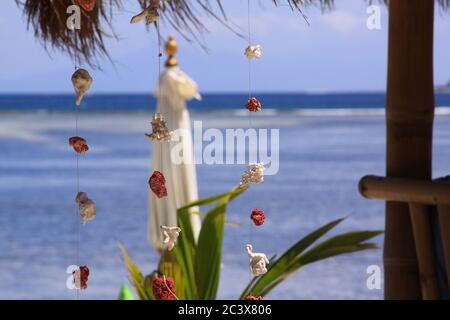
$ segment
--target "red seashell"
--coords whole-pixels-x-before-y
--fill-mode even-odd
[[[245,300],[263,300],[262,296],[254,296],[248,295],[250,296],[245,297]]]
[[[88,279],[90,272],[88,267],[86,266],[80,266],[78,270],[73,271],[74,282],[77,289],[85,290],[88,286],[87,285]]]
[[[260,226],[264,224],[265,218],[265,212],[262,210],[258,209],[254,209],[252,212],[250,217],[253,221],[256,226]]]
[[[259,100],[257,98],[253,97],[249,99],[248,100],[245,106],[246,106],[247,109],[252,112],[257,112],[261,111],[261,104]]]
[[[96,0],[75,0],[76,4],[80,6],[84,11],[90,12],[94,10],[96,4]]]
[[[149,180],[149,184],[150,188],[153,192],[158,198],[162,198],[167,196],[167,189],[165,185],[166,181],[164,176],[161,172],[157,171],[155,171],[152,175]]]
[[[74,137],[69,138],[69,143],[77,153],[81,154],[86,153],[89,149],[87,142],[84,138],[78,136],[74,136]]]
[[[175,287],[173,279],[169,277],[164,279],[163,277],[158,277],[153,280],[152,287],[152,291],[154,296],[156,300],[175,300],[177,299],[175,295]]]

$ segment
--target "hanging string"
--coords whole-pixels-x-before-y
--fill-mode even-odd
[[[160,102],[162,98],[161,95],[161,60],[162,56],[161,43],[161,35],[158,22],[156,22],[157,37],[158,45],[158,76],[157,80],[158,92],[158,98]],[[163,148],[162,143],[158,143],[160,147],[160,171],[163,172]],[[160,111],[162,110],[158,110],[156,111]]]
[[[79,214],[79,209],[77,206],[75,219],[76,225],[76,264],[78,268],[80,265],[79,257],[80,255],[80,223],[78,218]],[[76,156],[76,194],[80,193],[80,175],[79,156],[78,152],[75,152]],[[79,107],[75,105],[75,136],[79,136]],[[72,30],[74,35],[75,45],[75,50],[77,50],[78,41],[75,27],[73,26]],[[79,62],[77,56],[75,52],[74,67],[75,71],[77,71],[79,66]],[[76,299],[79,300],[79,289],[76,290]]]
[[[160,31],[159,24],[158,22],[155,22],[157,34],[158,61],[158,65],[157,86],[157,97],[160,102],[162,98],[161,93],[162,92],[161,87],[161,65],[162,51],[161,47],[162,47],[161,35]],[[156,143],[160,149],[160,167],[159,169],[162,174],[163,172],[163,158],[164,160],[163,153],[163,144],[160,142],[156,142]],[[167,263],[163,263],[163,270],[161,270],[164,275],[164,283],[168,290],[176,297],[176,295],[175,294],[171,292],[170,288],[167,286],[165,274],[167,274]],[[160,112],[162,111],[157,108],[156,112]],[[162,198],[160,201],[164,201]],[[155,147],[155,142],[154,145]],[[161,253],[164,254],[166,253]]]
[[[248,46],[251,46],[251,23],[250,10],[251,12],[250,0],[247,0],[247,19],[248,27],[247,25],[248,31]],[[252,82],[251,84],[252,77],[251,60],[252,59],[247,59],[248,61],[248,99],[252,98],[251,97]],[[253,227],[251,223],[250,224],[249,230],[249,234],[250,244],[254,245],[253,244]],[[252,125],[252,112],[249,112],[249,126],[251,129]],[[250,279],[254,278],[250,269],[249,273],[250,275]]]
[[[247,19],[248,27],[247,25],[248,31],[248,46],[251,46],[251,25],[250,8],[251,10],[250,4],[250,0],[247,0]],[[252,98],[251,97],[252,83],[252,76],[251,59],[248,59],[248,99]],[[249,116],[249,124],[251,128],[252,126],[252,114],[250,111]]]

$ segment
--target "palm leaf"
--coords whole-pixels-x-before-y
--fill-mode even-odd
[[[332,237],[322,242],[305,252],[305,250],[326,233],[340,223],[344,219],[338,219],[318,229],[305,237],[298,242],[287,251],[277,260],[269,266],[267,273],[251,283],[247,287],[241,295],[241,299],[248,295],[263,296],[267,295],[270,291],[287,278],[291,274],[307,264],[338,255],[376,248],[376,244],[363,242],[374,237],[382,233],[382,231],[363,231],[349,232]]]
[[[119,242],[119,247],[122,253],[126,268],[129,272],[130,280],[134,287],[137,293],[140,300],[152,300],[152,298],[145,289],[144,284],[144,276],[136,265],[131,259],[123,245]]]
[[[198,286],[199,277],[195,275],[196,271],[195,265],[196,259],[196,255],[199,250],[196,243],[190,220],[190,215],[193,214],[190,209],[197,206],[207,205],[226,198],[227,202],[244,192],[246,190],[242,188],[235,188],[232,191],[194,201],[187,204],[177,210],[178,221],[178,225],[182,230],[178,239],[177,245],[173,252],[180,266],[186,283],[185,288],[185,299],[199,299]],[[207,214],[202,225],[202,231],[205,222],[209,214]]]
[[[253,291],[258,291],[265,287],[279,277],[288,269],[290,265],[294,263],[296,257],[308,247],[325,234],[336,226],[346,218],[342,218],[333,221],[319,228],[306,236],[299,241],[295,244],[289,249],[278,259],[272,264],[269,264],[269,268],[266,274],[260,277],[257,284],[252,287],[247,287],[242,294],[240,299],[246,298],[245,297],[250,294],[250,290]]]
[[[301,261],[303,265],[335,255],[346,253],[344,249],[350,249],[360,244],[365,241],[370,239],[383,233],[382,231],[352,231],[354,232],[349,232],[332,237],[317,245],[301,256],[298,260],[302,260]]]
[[[221,264],[222,244],[226,210],[230,198],[230,194],[220,200],[218,204],[211,210],[203,221],[198,243],[198,249],[195,261],[196,278],[198,289],[199,299],[206,300],[215,300],[219,284]]]
[[[121,301],[128,300],[135,300],[133,294],[130,289],[128,285],[123,285],[120,290],[119,295],[119,300],[123,300]]]
[[[168,251],[164,251],[161,255],[160,261],[158,269],[160,273],[167,277],[173,278],[175,284],[177,297],[181,300],[186,300],[186,283],[184,280],[183,271],[174,254]]]

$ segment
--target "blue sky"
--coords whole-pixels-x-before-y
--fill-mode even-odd
[[[366,29],[367,7],[365,1],[336,0],[336,11],[323,14],[315,7],[305,9],[310,21],[309,28],[299,14],[290,10],[288,6],[274,7],[271,0],[252,1],[252,42],[262,44],[264,54],[262,59],[253,63],[253,90],[261,92],[302,92],[383,91],[385,87],[387,42],[387,10],[382,9],[382,30],[371,30]],[[27,31],[26,21],[13,0],[3,2],[0,17],[0,93],[49,93],[72,92],[70,77],[73,70],[73,62],[67,57],[57,52],[48,52],[34,39],[32,30]],[[125,11],[115,15],[114,27],[121,40],[107,40],[114,65],[104,58],[101,71],[95,70],[91,72],[94,78],[93,93],[114,92],[152,92],[157,74],[156,35],[146,31],[143,24],[129,25],[130,17],[138,11],[134,0],[124,0]],[[197,45],[187,43],[166,26],[161,27],[163,35],[175,34],[180,46],[178,58],[181,67],[197,81],[202,92],[243,92],[247,90],[247,63],[242,54],[247,41],[236,36],[212,18],[203,15],[202,19],[209,30],[203,37],[209,49],[208,54]],[[443,15],[437,8],[435,34],[435,80],[438,85],[450,79],[450,15]],[[230,20],[245,32],[247,21],[247,0],[228,0],[224,2]]]

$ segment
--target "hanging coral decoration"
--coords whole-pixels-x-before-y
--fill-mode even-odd
[[[72,273],[74,281],[75,287],[80,290],[84,290],[87,289],[88,285],[87,286],[88,279],[90,272],[88,267],[86,266],[80,266],[78,269],[73,271]]]
[[[252,220],[256,226],[260,226],[264,224],[265,220],[265,212],[262,210],[258,209],[254,209],[251,214],[251,216],[250,216]]]
[[[247,169],[243,174],[241,178],[240,187],[246,187],[250,185],[251,183],[258,184],[264,181],[264,164],[262,163],[252,163],[247,166]]]
[[[247,102],[245,106],[246,106],[247,109],[252,112],[257,112],[261,111],[261,102],[255,97],[251,97]]]
[[[152,129],[152,133],[150,134],[144,134],[153,141],[163,142],[167,142],[171,140],[171,136],[172,132],[168,129],[166,123],[163,118],[162,114],[156,112],[153,116],[151,123]]]
[[[268,271],[266,265],[269,264],[269,260],[265,254],[263,253],[255,253],[253,252],[253,248],[251,244],[247,244],[246,246],[246,250],[250,260],[250,269],[253,276],[259,276],[264,274]]]
[[[84,138],[78,136],[74,136],[69,138],[69,145],[73,147],[73,148],[78,154],[82,154],[86,153],[89,149],[87,142]]]
[[[246,300],[263,300],[262,296],[256,296],[248,295],[250,296],[246,296],[245,299]]]
[[[76,93],[77,98],[76,99],[76,105],[79,107],[85,94],[90,88],[91,84],[93,83],[93,79],[90,75],[88,71],[84,69],[77,69],[72,76],[72,81],[74,89]]]
[[[181,228],[177,227],[174,227],[160,226],[160,229],[163,236],[164,237],[163,242],[166,246],[167,250],[169,251],[173,250],[174,247],[181,231]]]
[[[96,0],[75,0],[75,3],[81,7],[84,11],[88,12],[92,12],[94,9],[96,5]]]
[[[166,181],[164,176],[161,172],[157,171],[155,171],[152,175],[149,180],[149,184],[150,188],[153,192],[158,198],[162,198],[167,196],[167,189],[165,185]]]
[[[248,59],[252,59],[257,58],[257,59],[261,58],[262,54],[262,49],[260,45],[256,45],[254,46],[249,46],[246,48],[244,53],[245,55]]]
[[[149,25],[158,21],[159,17],[160,0],[152,0],[149,6],[142,11],[142,12],[135,16],[133,16],[130,23],[134,24],[138,23],[144,19],[146,19],[146,24]]]
[[[153,280],[152,289],[153,294],[156,300],[177,300],[176,296],[175,295],[175,287],[173,279],[169,277],[168,278],[162,277],[158,277]]]
[[[77,195],[75,200],[79,207],[79,211],[82,218],[82,223],[85,224],[89,221],[93,220],[96,215],[95,203],[89,198],[85,192],[79,192]]]

